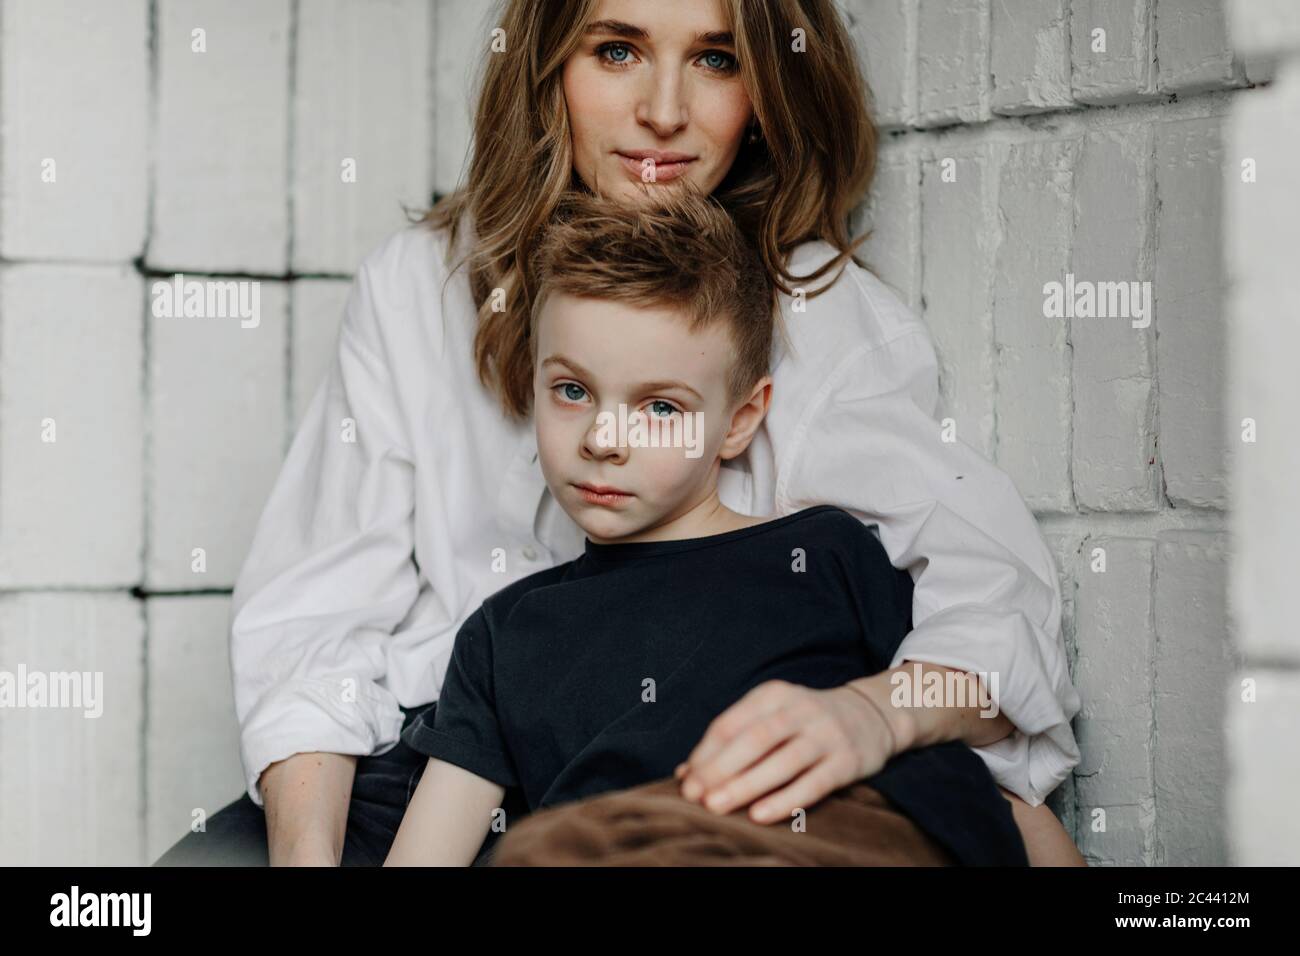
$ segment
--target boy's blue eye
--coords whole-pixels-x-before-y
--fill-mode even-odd
[[[652,413],[658,417],[669,417],[677,411],[676,407],[664,400],[655,400],[650,406]],[[655,408],[660,406],[665,410],[661,413],[654,411]]]
[[[563,391],[562,393],[568,401],[580,401],[585,395],[585,390],[580,386],[574,383],[563,383],[559,386]],[[573,394],[576,390],[577,394]]]

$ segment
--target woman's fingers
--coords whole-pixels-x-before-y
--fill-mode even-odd
[[[838,754],[830,754],[807,770],[787,786],[750,806],[749,815],[754,822],[764,824],[787,818],[796,810],[810,808],[834,791],[853,781],[851,762]]]
[[[798,734],[740,774],[707,792],[702,803],[709,809],[722,815],[738,807],[744,806],[797,778],[802,772],[818,763],[828,752],[813,733],[804,732]]]
[[[689,771],[684,778],[682,794],[688,799],[697,799],[710,789],[727,781],[784,741],[794,732],[797,726],[786,711],[791,701],[804,689],[781,681],[771,681],[754,688],[711,722],[700,742],[688,757]]]
[[[887,727],[876,710],[851,690],[840,688],[814,690],[778,680],[758,686],[716,719],[689,758],[675,770],[683,798],[697,801],[722,814],[765,796],[751,811],[752,819],[774,819],[796,808],[796,799],[815,802],[836,788],[878,771],[890,755]],[[793,782],[801,788],[772,793],[776,787]],[[802,779],[812,765],[820,768],[810,781]]]

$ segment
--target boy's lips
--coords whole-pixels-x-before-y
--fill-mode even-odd
[[[631,493],[609,486],[574,483],[574,487],[578,490],[580,495],[588,502],[594,504],[608,505],[621,503],[633,497]]]

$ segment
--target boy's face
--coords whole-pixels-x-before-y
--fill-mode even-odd
[[[744,403],[728,403],[725,380],[734,358],[729,333],[721,321],[692,335],[688,317],[667,306],[644,307],[554,293],[548,297],[537,319],[534,412],[540,464],[549,487],[559,503],[593,541],[654,539],[653,532],[706,500],[715,488],[720,458],[732,458],[744,451],[763,414]],[[635,416],[641,412],[646,434],[653,434],[651,417],[660,421],[659,447],[635,447]],[[626,442],[619,446],[620,405],[625,406]],[[616,490],[623,494],[595,497],[581,486]]]

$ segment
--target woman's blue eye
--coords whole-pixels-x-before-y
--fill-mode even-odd
[[[706,63],[706,66],[710,69],[722,72],[731,72],[735,70],[738,64],[735,58],[729,54],[722,51],[715,51],[705,52],[701,57],[719,60],[722,62],[714,62]]]
[[[614,56],[615,52],[625,54],[630,57],[631,51],[626,45],[619,43],[605,43],[595,49],[597,54],[617,66],[626,65],[629,61],[628,59]]]
[[[562,383],[559,387],[564,390],[563,393],[565,398],[571,401],[580,401],[585,395],[585,390],[574,383]],[[575,391],[579,394],[572,394],[571,390]]]

